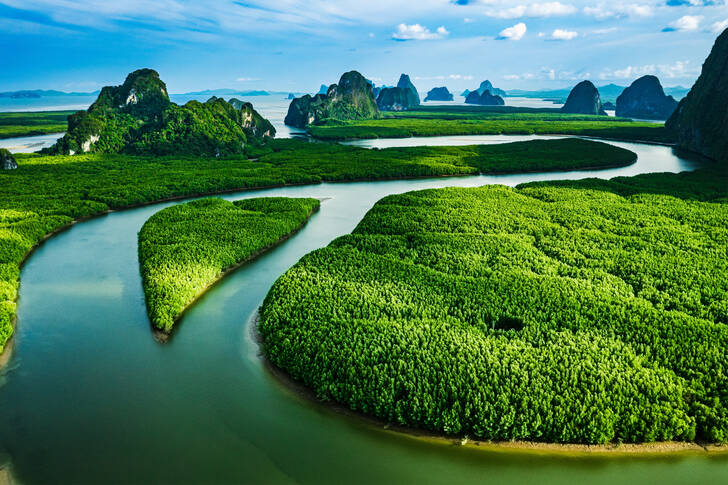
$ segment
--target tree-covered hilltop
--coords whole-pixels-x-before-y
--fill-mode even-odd
[[[320,205],[317,199],[273,197],[247,199],[231,202],[216,198],[203,199],[166,208],[158,212],[146,221],[139,233],[139,259],[145,296],[151,322],[159,330],[169,332],[185,308],[212,284],[219,279],[226,270],[254,257],[300,228]]]
[[[342,75],[338,83],[330,86],[326,94],[318,94],[314,96],[306,95],[292,101],[284,121],[286,125],[302,128],[328,119],[337,120],[349,120],[379,118],[380,114],[373,93],[372,85],[357,71],[351,71]]]
[[[353,232],[308,255],[276,281],[262,306],[259,330],[269,359],[322,398],[399,425],[492,440],[528,440],[567,443],[641,442],[675,440],[728,442],[728,260],[724,257],[728,234],[728,186],[726,172],[700,172],[531,184],[515,189],[499,186],[426,190],[385,197],[374,206]]]
[[[275,136],[275,130],[270,123],[259,115],[248,102],[237,108],[220,98],[212,97],[206,102],[191,101],[182,106],[172,103],[169,98],[166,87],[156,71],[149,69],[140,69],[129,74],[122,86],[107,86],[102,89],[97,99],[87,111],[80,111],[68,117],[68,131],[55,145],[45,152],[51,154],[108,153],[148,154],[154,155],[183,154],[213,156],[242,153],[246,143],[258,142],[263,136]]]
[[[667,122],[666,127],[676,134],[679,147],[698,153],[713,160],[728,164],[728,110],[726,106],[728,102],[728,28],[717,39],[708,57],[704,63],[701,74],[687,96],[680,101],[677,108]]]

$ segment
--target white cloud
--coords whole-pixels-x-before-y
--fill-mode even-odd
[[[710,27],[710,31],[714,33],[720,33],[725,30],[728,26],[728,19],[724,19],[726,20],[714,22]]]
[[[595,17],[598,20],[604,20],[612,18],[635,17],[648,17],[654,15],[654,10],[652,6],[643,4],[621,3],[601,3],[595,6],[588,6],[583,9],[584,14]]]
[[[548,2],[544,3],[535,3],[528,5],[518,5],[510,8],[492,9],[485,12],[485,15],[497,18],[509,19],[525,17],[547,17],[569,15],[577,12],[577,8],[572,5],[564,4],[557,2]]]
[[[525,34],[527,30],[525,23],[521,22],[502,30],[495,39],[504,40],[520,40]]]
[[[240,77],[235,80],[239,82],[245,82],[258,81],[262,80],[260,78],[246,77]]]
[[[474,19],[470,18],[465,18],[463,19],[464,23],[473,23],[474,21]]]
[[[438,27],[435,32],[432,32],[427,28],[419,24],[408,25],[403,23],[397,26],[397,30],[392,34],[392,38],[396,40],[427,40],[440,39],[450,34],[443,26]]]
[[[424,76],[415,76],[414,80],[418,81],[423,80],[433,80],[437,81],[452,80],[473,80],[473,75],[450,74],[448,75]]]
[[[551,34],[550,38],[554,40],[571,40],[575,38],[580,34],[574,31],[569,31],[561,29],[555,29]]]
[[[605,70],[598,77],[603,80],[622,79],[632,79],[647,75],[656,75],[662,78],[675,79],[695,79],[699,74],[700,68],[692,66],[688,60],[683,61],[677,61],[672,64],[650,64],[639,66],[627,66],[623,68],[614,70]]]
[[[696,16],[686,15],[670,23],[667,27],[663,29],[664,32],[679,31],[694,31],[698,29],[701,22],[703,18],[702,16]]]

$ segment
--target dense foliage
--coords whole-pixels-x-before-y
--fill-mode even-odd
[[[584,115],[555,115],[551,114],[539,115],[533,113],[519,114],[505,114],[498,116],[479,114],[476,119],[469,119],[465,113],[457,111],[442,118],[436,117],[428,109],[427,113],[409,112],[396,118],[325,123],[319,126],[313,125],[308,127],[310,133],[316,138],[328,140],[336,140],[374,138],[396,138],[416,136],[483,135],[505,134],[509,135],[550,134],[561,134],[668,143],[674,141],[671,134],[666,131],[663,125],[646,122],[619,121],[601,117],[601,121],[581,119]],[[574,121],[568,116],[578,116]]]
[[[285,124],[302,128],[327,119],[340,120],[349,120],[375,118],[381,116],[374,97],[372,85],[357,71],[350,71],[342,75],[338,83],[331,85],[325,93],[320,93],[314,96],[306,95],[302,97],[293,99],[284,120]]]
[[[6,112],[0,113],[0,139],[27,136],[41,135],[55,133],[61,133],[67,130],[67,117],[73,112],[67,111],[51,111],[47,112]]]
[[[262,135],[275,135],[275,129],[247,103],[237,108],[220,98],[212,97],[206,102],[191,101],[182,106],[170,102],[165,85],[154,70],[142,69],[129,74],[122,86],[104,87],[96,100],[87,111],[80,111],[68,117],[68,132],[52,147],[44,151],[50,154],[103,153],[117,153],[163,155],[178,154],[208,156],[217,156],[243,153],[246,143],[257,143]]]
[[[239,157],[222,158],[160,157],[156,158],[101,154],[60,156],[15,155],[21,168],[11,171],[0,171],[0,269],[0,350],[11,335],[20,264],[29,250],[47,234],[77,219],[101,213],[111,208],[120,208],[176,196],[187,196],[240,189],[333,181],[476,174],[480,168],[488,171],[487,154],[492,152],[498,171],[508,167],[507,150],[513,150],[513,162],[526,169],[542,166],[567,169],[594,165],[595,156],[602,167],[625,161],[625,151],[583,141],[578,154],[573,153],[573,141],[557,140],[542,142],[541,149],[550,154],[548,159],[537,158],[525,148],[529,142],[488,149],[484,147],[428,147],[373,150],[297,140],[269,140],[265,146],[246,147],[255,161]]]
[[[139,259],[146,301],[152,325],[168,333],[186,307],[222,275],[225,270],[252,258],[302,226],[319,205],[319,201],[315,199],[280,198],[256,198],[230,202],[215,198],[199,200],[169,207],[153,215],[144,225],[139,234]]]
[[[259,328],[269,360],[312,388],[318,396],[397,424],[487,439],[590,443],[677,440],[728,441],[728,174],[703,171],[687,174],[659,174],[627,178],[531,184],[515,189],[498,186],[464,189],[427,190],[386,197],[377,203],[353,232],[306,256],[275,283],[262,307]]]

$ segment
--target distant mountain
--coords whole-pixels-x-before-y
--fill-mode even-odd
[[[535,91],[512,89],[507,92],[507,97],[522,97],[531,98],[552,99],[556,101],[564,102],[571,91],[570,87],[562,89],[544,90],[533,90]],[[611,83],[597,88],[599,92],[600,96],[603,101],[610,101],[614,102],[619,95],[623,92],[626,87]],[[670,95],[679,100],[686,96],[689,89],[680,86],[674,87],[664,87],[665,94]]]
[[[99,90],[92,92],[83,93],[81,92],[65,92],[54,90],[21,90],[17,91],[0,92],[0,98],[11,98],[15,99],[28,98],[39,98],[53,96],[94,96],[99,94]]]
[[[243,91],[232,89],[227,89],[223,88],[223,89],[206,90],[193,92],[182,93],[181,95],[192,96],[227,96],[231,95],[246,96],[265,96],[273,94],[287,94],[287,92],[270,92],[263,90],[253,90]]]

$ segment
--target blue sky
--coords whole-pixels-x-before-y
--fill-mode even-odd
[[[215,88],[264,89],[287,91],[316,91],[321,83],[334,83],[343,72],[355,68],[378,84],[393,84],[402,72],[409,73],[420,91],[444,84],[454,91],[475,87],[482,79],[490,79],[497,87],[526,89],[566,87],[587,78],[599,85],[613,82],[624,85],[645,74],[656,74],[666,86],[691,86],[717,35],[728,26],[728,7],[725,0],[549,1],[473,0],[310,0],[305,2],[289,0],[247,1],[213,0],[194,2],[182,0],[0,0],[0,48],[4,55],[0,91],[41,88],[89,92],[104,85],[121,83],[127,72],[144,66],[158,70],[172,93]]]

